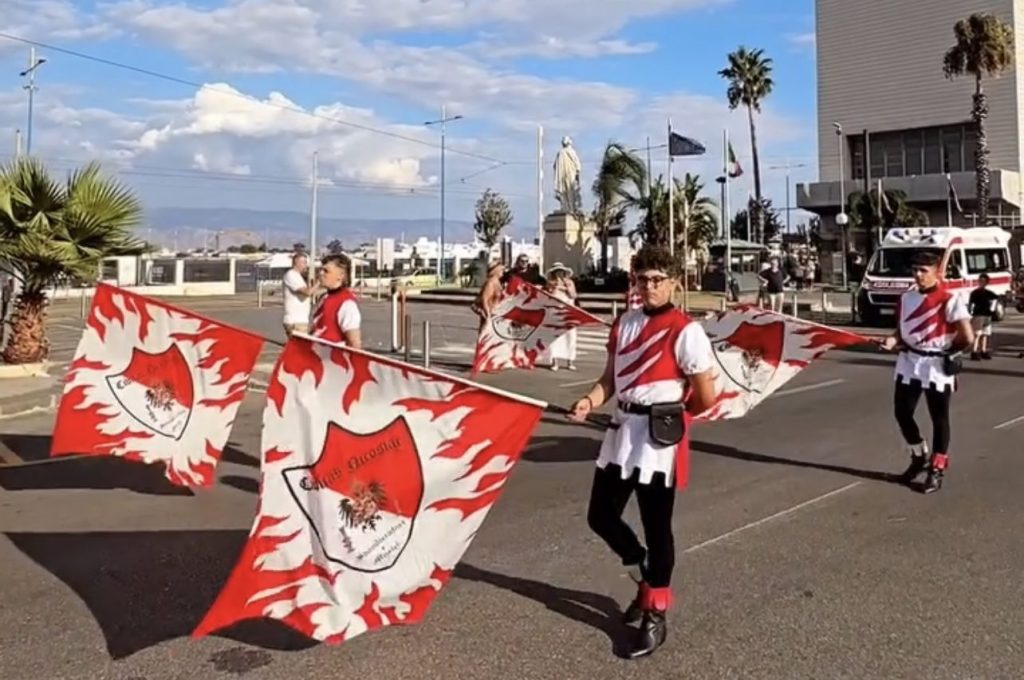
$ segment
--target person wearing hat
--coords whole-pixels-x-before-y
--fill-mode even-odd
[[[922,473],[927,473],[922,489],[925,494],[940,490],[947,469],[951,434],[950,407],[952,395],[956,388],[959,369],[958,354],[971,347],[974,340],[970,314],[964,299],[948,290],[939,277],[940,255],[936,252],[925,250],[914,254],[911,262],[915,285],[901,296],[897,308],[897,330],[879,342],[884,350],[898,352],[895,373],[894,414],[911,456],[911,463],[900,477],[901,481],[909,485]],[[930,451],[915,421],[915,412],[923,393],[933,425],[932,447]]]
[[[560,262],[555,262],[547,273],[544,289],[558,299],[571,305],[576,304],[577,296],[575,285],[572,280],[573,270]],[[565,361],[569,371],[576,371],[575,361],[577,353],[577,332],[574,327],[555,340],[549,348],[550,369],[554,371],[558,369],[558,360]]]

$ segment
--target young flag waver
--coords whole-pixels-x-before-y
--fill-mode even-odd
[[[696,419],[703,420],[735,419],[745,415],[827,351],[870,343],[869,339],[860,335],[744,305],[717,314],[702,324],[711,341],[717,363],[716,391],[719,396],[715,405]]]
[[[589,325],[608,325],[605,321],[579,308],[562,301],[543,290],[517,277],[513,277],[502,298],[485,324],[478,338],[472,374],[480,372],[496,372],[510,368],[532,368],[543,353],[558,338],[574,328]]]
[[[206,486],[212,484],[215,470],[263,343],[262,338],[151,299],[101,283],[97,287],[86,326],[68,373],[55,424],[50,455],[55,456],[74,454],[118,456],[132,461],[166,464],[166,478],[180,486]]]
[[[545,404],[306,336],[295,334],[285,347],[271,378],[264,415],[262,475],[256,517],[246,545],[223,590],[193,635],[202,636],[246,618],[276,618],[309,637],[334,644],[381,626],[419,622],[458,563],[497,498],[538,421]]]

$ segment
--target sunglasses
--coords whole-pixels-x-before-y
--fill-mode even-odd
[[[671,278],[663,275],[654,275],[650,276],[644,275],[637,275],[636,280],[637,284],[642,285],[658,286]]]

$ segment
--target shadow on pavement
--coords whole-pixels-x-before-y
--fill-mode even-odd
[[[259,490],[259,481],[251,478],[235,475],[227,475],[218,479],[218,483],[244,492],[256,494]]]
[[[546,583],[507,575],[482,569],[466,563],[460,563],[454,571],[455,577],[469,581],[485,583],[535,601],[543,605],[548,609],[567,618],[589,626],[605,634],[613,646],[613,651],[621,656],[624,651],[630,629],[621,622],[622,610],[615,600],[605,595],[562,588]]]
[[[10,491],[79,489],[98,490],[125,489],[141,494],[175,496],[194,496],[193,492],[186,488],[173,485],[166,478],[163,464],[146,464],[119,459],[111,456],[59,457],[51,458],[49,454],[50,437],[41,435],[0,434],[0,443],[30,465],[0,465],[0,488]]]
[[[549,436],[535,437],[530,443],[521,456],[523,460],[540,463],[559,463],[596,461],[600,449],[602,440],[600,434],[593,437],[573,436]]]
[[[236,561],[248,535],[248,531],[236,530],[66,533],[6,533],[7,538],[27,556],[66,584],[86,605],[102,631],[111,659],[121,659],[166,641],[190,635],[212,604]],[[260,619],[241,622],[214,635],[264,649],[283,651],[306,649],[317,644],[278,622]],[[48,609],[55,626],[64,625],[59,608]]]
[[[710,455],[757,463],[782,465],[792,467],[813,469],[840,473],[868,480],[900,484],[894,473],[864,470],[842,466],[791,459],[739,450],[733,447],[702,441],[691,441],[691,451]],[[900,459],[900,463],[906,462]]]
[[[229,443],[222,452],[221,461],[227,463],[231,463],[253,468],[260,468],[260,459],[242,451],[234,446],[233,444]]]

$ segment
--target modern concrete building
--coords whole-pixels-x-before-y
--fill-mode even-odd
[[[839,239],[835,219],[839,211],[841,194],[875,187],[881,178],[884,190],[902,190],[912,205],[927,212],[931,226],[947,225],[948,172],[964,212],[954,214],[954,225],[971,225],[975,204],[974,158],[977,133],[970,117],[974,84],[970,77],[949,81],[942,72],[942,56],[954,43],[953,24],[975,12],[991,12],[1014,26],[1017,37],[1018,66],[997,80],[985,81],[990,104],[988,131],[992,177],[990,215],[1006,224],[1018,223],[1024,195],[1020,174],[1024,163],[1024,69],[1020,68],[1024,45],[1024,0],[816,0],[817,97],[819,181],[797,186],[797,206],[822,216],[823,237],[838,249]]]

